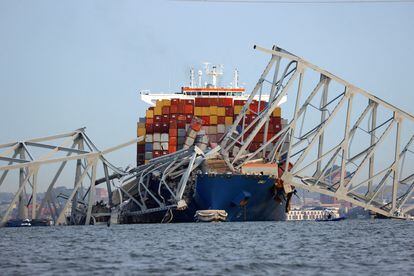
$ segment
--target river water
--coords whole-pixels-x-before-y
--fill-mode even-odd
[[[64,274],[75,275],[105,274],[128,275],[184,275],[238,275],[242,274],[255,275],[330,275],[334,274],[347,275],[414,275],[414,222],[391,220],[346,220],[338,222],[264,222],[192,224],[153,224],[131,225],[51,227],[15,228],[0,228],[0,275],[60,275]]]

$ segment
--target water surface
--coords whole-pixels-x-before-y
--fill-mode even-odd
[[[288,275],[414,275],[414,222],[390,220],[347,220],[338,222],[266,222],[191,224],[155,224],[133,225],[93,226],[10,228],[0,229],[0,275],[31,275],[35,274],[54,275],[65,274],[88,275],[92,272],[97,274],[140,275],[157,274],[180,275],[184,274],[223,275],[253,274]]]

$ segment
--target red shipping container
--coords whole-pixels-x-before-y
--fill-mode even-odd
[[[246,100],[234,100],[234,105],[244,106],[246,104]]]
[[[193,120],[191,123],[191,128],[195,131],[197,132],[200,131],[202,124],[200,122],[196,121]]]
[[[170,108],[170,114],[177,114],[178,112],[178,105],[171,105]]]
[[[154,126],[154,133],[161,133],[162,125],[161,123],[155,123]]]
[[[179,114],[178,116],[177,114],[177,119],[176,117],[177,121],[184,121],[185,123],[186,119],[186,116],[184,115]]]
[[[225,124],[225,117],[223,116],[218,116],[218,118],[217,123],[220,124]]]
[[[162,151],[153,151],[153,158],[156,158],[161,156],[162,155]]]
[[[219,102],[218,98],[209,98],[209,106],[218,106],[218,102]]]
[[[169,124],[167,123],[163,123],[161,127],[161,133],[169,133]]]
[[[206,126],[209,126],[210,124],[210,116],[201,116],[202,124]]]
[[[189,105],[194,105],[194,100],[190,99],[187,99],[183,101],[186,103],[184,104]]]
[[[169,145],[169,150],[168,151],[169,153],[173,153],[177,151],[177,146],[173,146]]]
[[[184,111],[185,103],[180,101],[178,105],[178,109],[177,113],[180,114],[184,114]]]
[[[170,106],[163,106],[162,109],[162,114],[168,114],[166,115],[170,114]]]
[[[137,153],[145,153],[145,144],[137,144]]]
[[[171,99],[171,106],[175,105],[179,105],[178,104],[180,100],[178,98],[175,98]]]
[[[170,114],[170,121],[176,121],[177,119],[178,114]]]
[[[177,121],[175,120],[170,119],[170,128],[173,128],[177,129]]]
[[[180,129],[184,129],[185,127],[186,122],[184,121],[178,121],[177,124],[177,128]]]
[[[228,116],[232,116],[234,115],[234,111],[233,107],[225,107],[225,115]]]
[[[146,123],[146,133],[151,134],[154,132],[154,124],[150,124]]]
[[[170,136],[169,139],[169,146],[176,146],[177,144],[177,136]]]
[[[162,116],[161,115],[158,115],[154,116],[154,122],[156,123],[158,123],[162,122]]]
[[[166,155],[169,154],[169,151],[162,151],[162,155]]]
[[[186,123],[191,123],[192,121],[193,115],[191,114],[187,114],[186,117]]]
[[[279,117],[270,117],[270,124],[277,125],[281,125],[281,118]]]
[[[171,124],[169,130],[169,138],[171,142],[172,137],[177,137],[178,133],[178,132],[177,128],[171,128]]]
[[[146,123],[151,124],[155,123],[154,122],[154,119],[152,118],[146,118]]]
[[[274,136],[275,136],[277,132],[268,132],[267,137],[267,141],[268,141]],[[276,140],[272,141],[275,142],[275,141]]]
[[[193,105],[186,104],[184,107],[184,114],[192,114],[194,113],[194,109]]]
[[[166,115],[162,115],[162,123],[169,123],[170,119],[170,116],[165,114]]]
[[[224,98],[220,97],[218,101],[218,106],[221,107],[231,107],[233,102],[232,98]]]
[[[199,97],[198,97],[196,98],[195,99],[195,106],[199,107],[203,107],[204,106],[203,103],[203,98]]]

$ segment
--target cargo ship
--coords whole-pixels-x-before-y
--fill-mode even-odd
[[[196,81],[194,69],[190,69],[190,84],[182,87],[179,93],[152,93],[148,90],[140,91],[141,100],[150,105],[146,111],[145,117],[140,118],[137,127],[137,136],[146,138],[137,145],[137,166],[143,165],[156,158],[161,157],[192,146],[196,146],[203,151],[216,148],[224,136],[231,128],[235,119],[240,113],[248,98],[245,92],[245,88],[239,86],[239,72],[235,70],[231,86],[219,86],[219,80],[223,73],[222,68],[218,66],[206,66],[205,73],[209,76],[209,80],[203,83],[202,70],[198,70],[198,81]],[[188,207],[184,210],[174,210],[169,220],[173,222],[190,222],[195,220],[196,212],[202,210],[223,210],[226,214],[226,221],[272,221],[285,220],[288,209],[290,194],[285,193],[283,187],[274,176],[279,167],[275,164],[250,165],[244,168],[241,173],[229,171],[224,161],[220,159],[204,160],[203,166],[192,176],[193,182],[185,193],[185,199]],[[248,124],[256,118],[255,112],[265,109],[269,95],[262,95],[261,99],[254,99],[249,107],[251,111],[240,124]],[[268,137],[274,136],[282,127],[285,122],[281,117],[281,108],[277,107],[273,112],[269,122]],[[163,218],[164,212],[145,215],[138,219],[127,220],[127,223],[140,222],[158,222]],[[261,130],[256,136],[248,151],[255,151],[260,147],[265,134]]]

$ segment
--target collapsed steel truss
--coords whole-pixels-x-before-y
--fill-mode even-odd
[[[71,132],[58,135],[21,141],[0,145],[0,162],[7,164],[0,166],[0,187],[8,180],[17,190],[13,197],[4,214],[1,214],[1,226],[5,225],[17,203],[18,212],[18,219],[41,219],[41,211],[44,207],[48,208],[56,224],[80,224],[82,219],[86,225],[96,216],[105,215],[91,213],[94,204],[97,169],[98,165],[102,164],[105,176],[101,182],[106,182],[109,196],[109,203],[111,203],[111,192],[113,184],[110,175],[120,177],[129,173],[114,166],[105,159],[104,155],[133,144],[144,138],[138,138],[126,143],[100,152],[86,134],[84,128]],[[67,186],[66,180],[60,180],[61,175],[67,165],[70,161],[75,162],[75,182],[71,194],[65,197],[66,201],[63,206],[59,206],[52,195],[52,190],[59,181]],[[47,170],[48,165],[58,164],[58,168],[51,181],[39,206],[37,202],[38,188],[38,176],[40,171]],[[8,177],[12,171],[18,171],[17,178],[12,176]],[[32,206],[30,215],[26,214],[28,205]],[[35,156],[38,151],[42,150],[41,156]],[[71,205],[71,212],[67,211]],[[85,183],[89,177],[88,185]],[[82,188],[87,188],[85,193]]]
[[[201,165],[204,160],[215,157],[220,149],[219,147],[204,153],[195,146],[188,149],[183,149],[171,154],[150,160],[147,164],[139,166],[129,171],[129,175],[121,179],[119,187],[120,196],[116,198],[115,204],[119,204],[125,200],[131,200],[134,205],[134,209],[129,206],[127,210],[120,210],[122,214],[128,216],[132,215],[135,216],[172,209],[185,209],[188,203],[184,200],[184,194],[188,185],[195,182],[190,178],[192,173]],[[151,185],[153,188],[156,183],[156,189],[151,189]]]
[[[388,217],[407,218],[414,207],[412,197],[414,189],[414,171],[411,147],[414,140],[414,116],[386,102],[318,67],[278,47],[274,47],[270,50],[255,45],[258,50],[271,55],[271,58],[250,96],[242,111],[235,121],[233,126],[221,143],[221,153],[231,169],[237,171],[245,164],[259,158],[263,158],[265,162],[276,163],[284,167],[284,173],[278,176],[284,181],[285,190],[289,192],[293,186],[335,197]],[[290,109],[290,121],[275,135],[268,137],[269,118],[286,94],[294,104]],[[248,108],[255,96],[260,98],[263,93],[269,93],[269,104],[259,113]],[[259,149],[249,152],[249,147],[256,135],[264,127],[264,140]],[[253,114],[257,116],[251,123],[245,124],[246,114]],[[273,76],[271,80],[266,79],[273,69]],[[364,130],[363,123],[367,123],[368,127]]]

